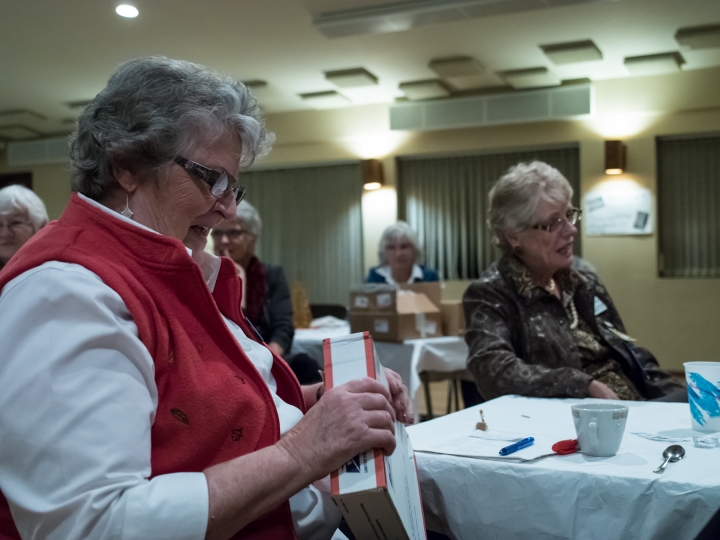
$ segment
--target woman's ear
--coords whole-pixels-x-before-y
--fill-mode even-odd
[[[140,183],[139,179],[132,171],[118,167],[116,167],[114,171],[114,175],[116,180],[122,188],[124,190],[129,194],[133,193],[139,187]]]
[[[519,240],[517,232],[510,230],[505,230],[503,234],[510,247],[514,249],[516,247],[520,245],[520,240]]]

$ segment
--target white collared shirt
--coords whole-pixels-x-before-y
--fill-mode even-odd
[[[387,265],[376,268],[376,272],[384,278],[388,284],[392,285],[396,285],[396,283],[392,276],[391,268]],[[423,281],[424,274],[422,269],[418,264],[414,264],[412,268],[411,274],[409,279],[407,283],[412,283],[416,280]]]
[[[98,538],[199,540],[205,537],[208,520],[208,490],[204,473],[177,473],[161,475],[151,479],[150,437],[158,402],[153,359],[139,338],[137,328],[123,300],[94,273],[77,264],[50,261],[26,272],[7,283],[0,296],[0,488],[11,503],[13,518],[23,538],[42,539]],[[310,487],[290,499],[298,537],[303,538],[320,531],[328,539],[339,522],[339,514],[328,496]],[[226,324],[267,383],[277,408],[283,434],[301,419],[302,412],[278,398],[272,370],[273,356],[267,348],[247,338],[237,324],[226,319]],[[200,265],[209,287],[213,290],[221,260],[208,253]],[[149,229],[81,195],[83,200],[130,224]]]

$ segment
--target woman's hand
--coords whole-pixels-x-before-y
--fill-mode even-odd
[[[619,398],[615,392],[602,382],[596,380],[592,380],[587,389],[589,397],[604,399],[610,399],[619,400]]]
[[[384,368],[386,377],[388,381],[393,406],[398,420],[407,425],[414,424],[414,411],[407,387],[399,374],[387,368]]]
[[[278,444],[297,460],[303,469],[312,471],[313,478],[318,479],[337,469],[355,455],[371,448],[379,448],[389,455],[395,450],[394,423],[396,417],[391,402],[390,392],[377,381],[369,378],[364,378],[350,382],[326,391],[318,402],[312,407],[301,421],[283,437]]]

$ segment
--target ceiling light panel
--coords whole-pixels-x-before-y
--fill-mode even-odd
[[[315,109],[328,109],[341,107],[345,107],[351,102],[344,96],[335,91],[325,91],[323,92],[319,92],[300,94],[301,99]]]
[[[592,40],[588,40],[580,41],[543,45],[539,46],[544,53],[554,64],[559,65],[583,62],[601,60],[603,57],[602,53]]]
[[[675,40],[681,45],[694,49],[720,48],[720,25],[711,25],[707,26],[682,28],[677,31],[675,35]]]
[[[482,75],[485,71],[484,66],[478,61],[471,57],[464,56],[457,57],[434,59],[427,66],[441,78],[444,79]]]
[[[416,0],[414,1],[402,1],[323,12],[313,16],[313,26],[328,38],[395,32],[428,25],[487,16],[592,3],[605,3],[617,0]]]
[[[625,57],[624,64],[631,74],[640,76],[679,72],[684,61],[681,55],[676,52],[665,53],[631,57]]]
[[[402,83],[398,86],[408,99],[412,101],[449,97],[451,92],[438,80],[424,80],[422,81],[415,81]]]
[[[354,69],[349,69],[330,71],[324,73],[326,79],[333,83],[335,85],[342,88],[351,88],[376,85],[378,84],[378,78],[364,68],[352,68]]]
[[[561,81],[557,76],[544,67],[533,68],[507,71],[500,73],[500,76],[511,86],[515,89],[521,89],[547,87],[560,85]]]

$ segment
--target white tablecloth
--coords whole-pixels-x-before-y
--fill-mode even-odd
[[[461,337],[444,337],[408,340],[402,343],[396,343],[375,341],[376,352],[382,365],[399,373],[408,386],[411,395],[417,408],[421,395],[417,392],[421,385],[419,373],[425,371],[451,372],[465,370],[468,351],[467,345]],[[296,330],[290,355],[301,353],[307,354],[321,365],[323,361],[322,342],[324,338],[346,335],[350,333],[349,325],[343,327],[328,329],[306,329]]]
[[[691,431],[689,405],[672,403],[625,402],[630,408],[623,442],[617,455],[609,458],[586,457],[581,454],[548,457],[523,463],[428,453],[422,450],[435,448],[443,442],[469,435],[480,418],[477,410],[482,409],[489,429],[505,430],[531,436],[553,435],[557,440],[576,438],[569,405],[580,402],[599,400],[541,399],[506,396],[412,427],[408,431],[416,452],[426,520],[429,529],[444,533],[453,539],[532,540],[639,539],[676,540],[693,539],[720,506],[720,448],[702,449],[694,447],[692,435],[709,435]],[[682,461],[670,464],[662,476],[652,472],[662,461],[662,451],[673,442],[650,441],[632,433],[643,432],[688,439],[678,443],[684,446],[687,455]]]

